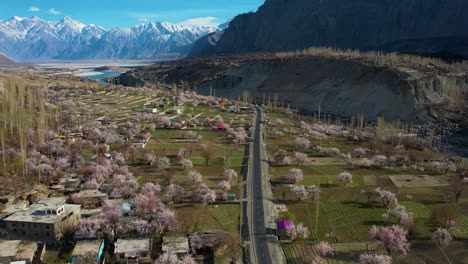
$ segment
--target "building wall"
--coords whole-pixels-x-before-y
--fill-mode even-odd
[[[58,220],[54,223],[46,223],[14,221],[6,221],[6,226],[8,230],[9,239],[15,239],[37,241],[54,241],[61,240],[63,235],[69,228],[73,229],[77,227],[79,223],[81,217],[80,210],[76,210],[74,211],[65,211],[61,217],[56,219]]]

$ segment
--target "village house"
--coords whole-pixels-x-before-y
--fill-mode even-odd
[[[105,244],[103,240],[81,240],[83,241],[78,241],[74,248],[70,258],[70,263],[74,263],[78,261],[82,258],[92,255],[95,259],[97,263],[102,263],[103,259],[104,251],[104,246]]]
[[[30,264],[37,261],[35,259],[36,253],[38,249],[38,244],[34,242],[25,241],[17,240],[0,240],[0,263],[10,263],[17,262],[21,263]]]
[[[291,221],[283,220],[279,220],[281,221],[277,221],[277,234],[280,240],[285,240],[289,239],[288,230],[292,229],[294,226],[294,225]]]
[[[79,199],[79,204],[81,204],[84,209],[93,209],[98,208],[102,206],[104,201],[108,199],[108,195],[105,193],[101,192],[98,190],[83,190],[78,193]]]
[[[63,204],[63,197],[55,197],[41,200],[36,204],[34,204],[7,217],[2,221],[4,222],[8,232],[9,239],[18,239],[34,241],[43,241],[47,243],[56,244],[62,239],[66,232],[73,232],[77,226],[81,217],[81,205]]]
[[[183,235],[177,235],[169,236],[171,235],[167,235],[163,237],[162,252],[164,253],[168,253],[175,254],[180,256],[187,255],[189,252],[189,243],[187,238]]]
[[[118,239],[115,244],[114,255],[114,259],[115,263],[152,263],[151,257],[152,243],[151,239],[147,238],[138,238],[136,239]]]

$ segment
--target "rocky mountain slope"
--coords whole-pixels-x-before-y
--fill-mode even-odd
[[[444,51],[468,58],[468,17],[465,13],[468,8],[468,0],[452,0],[448,1],[440,0],[331,0],[266,0],[264,4],[254,13],[240,15],[231,21],[229,26],[225,31],[215,34],[211,34],[199,40],[194,46],[189,56],[194,56],[251,52],[280,51],[295,50],[313,46],[328,46],[366,50],[401,51],[436,52]]]
[[[0,55],[0,65],[11,65],[15,64],[15,62],[7,57],[1,54]]]
[[[211,87],[216,88],[216,95],[237,99],[246,89],[259,98],[278,95],[281,100],[305,112],[315,112],[321,106],[322,111],[350,117],[364,114],[370,121],[381,115],[388,120],[401,120],[415,122],[424,122],[445,117],[464,109],[465,98],[468,93],[468,77],[464,74],[455,75],[446,73],[434,66],[429,65],[416,69],[401,66],[395,67],[382,67],[357,59],[347,59],[322,56],[277,57],[270,54],[250,54],[237,56],[204,57],[168,62],[138,69],[120,76],[117,80],[126,85],[143,85],[147,83],[177,83],[181,87],[195,89],[202,93],[208,93]]]
[[[0,51],[12,58],[19,60],[40,60],[61,59],[65,60],[76,59],[152,59],[184,56],[189,50],[190,45],[199,38],[217,30],[217,28],[205,27],[189,27],[162,22],[141,24],[130,28],[115,28],[110,30],[94,25],[87,25],[67,17],[57,22],[48,22],[34,16],[28,18],[14,17],[0,22]]]

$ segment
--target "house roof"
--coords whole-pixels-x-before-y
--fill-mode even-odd
[[[0,258],[11,258],[17,260],[32,260],[37,249],[38,248],[37,243],[33,242],[23,242],[20,240],[0,240]]]
[[[100,249],[103,242],[102,240],[81,240],[83,241],[78,241],[74,248],[71,256],[83,256],[89,253],[96,254],[98,254]]]
[[[188,240],[185,236],[181,235],[178,235],[174,236],[164,236],[163,240],[162,249],[163,252],[168,252],[176,254],[181,253],[188,253],[189,251],[189,245]]]
[[[73,204],[57,205],[36,204],[31,206],[26,209],[19,211],[4,219],[5,222],[21,222],[36,223],[53,224],[59,219],[66,215],[66,211],[67,212],[75,211],[80,209],[81,205],[71,205]],[[65,213],[61,213],[60,215],[51,213],[49,214],[46,212],[49,210],[51,211],[56,210],[63,206]]]
[[[134,239],[118,239],[116,243],[115,244],[114,254],[119,254],[123,253],[127,256],[139,256],[141,251],[142,252],[149,252],[150,250],[150,244],[151,242],[149,238],[138,238]]]
[[[291,229],[294,225],[291,221],[283,220],[277,222],[277,229]]]

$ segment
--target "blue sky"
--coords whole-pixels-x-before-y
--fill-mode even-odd
[[[127,27],[149,21],[164,21],[189,25],[197,24],[200,25],[217,25],[239,14],[257,10],[259,6],[263,4],[265,0],[0,0],[0,21],[14,16],[27,17],[35,15],[43,19],[52,21],[59,20],[65,16],[69,16],[86,24],[94,24],[102,26],[108,29],[115,27]]]

